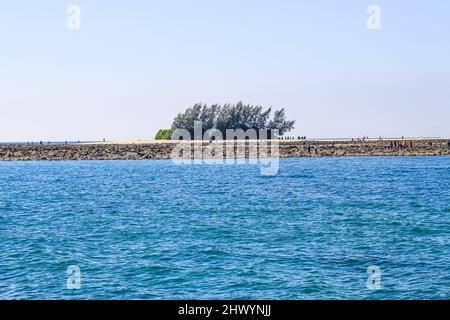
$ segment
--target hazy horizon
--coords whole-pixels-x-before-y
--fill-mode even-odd
[[[18,1],[3,3],[0,18],[0,114],[3,119],[0,142],[63,141],[152,139],[158,129],[170,127],[173,117],[196,103],[245,103],[286,109],[287,116],[296,120],[296,129],[287,135],[324,138],[379,137],[449,137],[450,101],[450,26],[448,19],[450,4],[439,1],[372,1],[350,0],[340,3],[325,1],[211,1],[201,0],[191,3],[184,1],[153,1],[133,0],[125,2],[89,1]],[[377,5],[381,10],[381,30],[369,30],[365,24],[370,15],[366,11],[369,5]],[[81,7],[81,30],[69,30],[66,23],[70,15],[66,11],[69,4]]]

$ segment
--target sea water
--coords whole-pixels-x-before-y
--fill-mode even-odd
[[[175,165],[168,161],[78,161],[56,162],[0,162],[0,299],[450,299],[450,157],[360,157],[355,158],[282,159],[277,176],[261,176],[258,165]]]

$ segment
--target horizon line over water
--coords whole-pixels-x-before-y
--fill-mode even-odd
[[[55,145],[64,144],[73,144],[90,143],[103,142],[98,140],[86,141],[46,141],[42,140],[44,141],[31,141],[23,142],[24,141],[18,142],[0,142],[0,145],[20,144],[24,144],[25,145],[29,144],[40,145],[41,143],[42,142],[42,145],[46,145],[51,144]]]
[[[75,144],[92,143],[115,142],[120,142],[124,141],[132,143],[132,142],[147,141],[159,141],[151,137],[151,139],[140,139],[108,140],[103,141],[103,140],[64,141],[53,141],[49,140],[35,141],[0,141],[0,145],[20,144],[23,145],[31,144],[40,145],[42,141],[42,145],[55,144],[53,145],[66,144]],[[297,139],[297,136],[284,135],[286,136],[281,137],[293,137],[292,141],[293,140],[308,141],[349,141],[365,138],[363,137],[306,137],[306,139]],[[404,139],[406,140],[435,139],[450,140],[450,136],[434,136],[426,137],[428,136],[409,137],[405,136],[403,137],[381,137],[381,140],[391,140],[396,139],[400,140]],[[365,140],[380,140],[380,137],[369,137]]]

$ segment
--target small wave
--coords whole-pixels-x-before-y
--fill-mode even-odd
[[[304,174],[297,174],[295,175],[291,175],[287,176],[288,178],[297,179],[312,179],[316,177],[314,175]]]

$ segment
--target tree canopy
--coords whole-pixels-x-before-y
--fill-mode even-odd
[[[155,137],[156,140],[170,140],[171,138],[171,136],[174,131],[173,129],[160,129],[157,133]]]
[[[194,130],[194,121],[202,121],[203,131],[211,129],[216,129],[220,131],[225,138],[226,129],[241,129],[245,130],[252,129],[256,130],[257,132],[261,129],[278,129],[281,136],[293,129],[295,124],[295,120],[288,120],[286,116],[284,108],[274,111],[272,119],[272,106],[266,109],[261,106],[255,106],[239,102],[236,104],[226,104],[224,105],[214,104],[210,106],[198,103],[188,109],[183,113],[179,113],[175,118],[172,124],[172,129],[187,129],[193,136]]]

